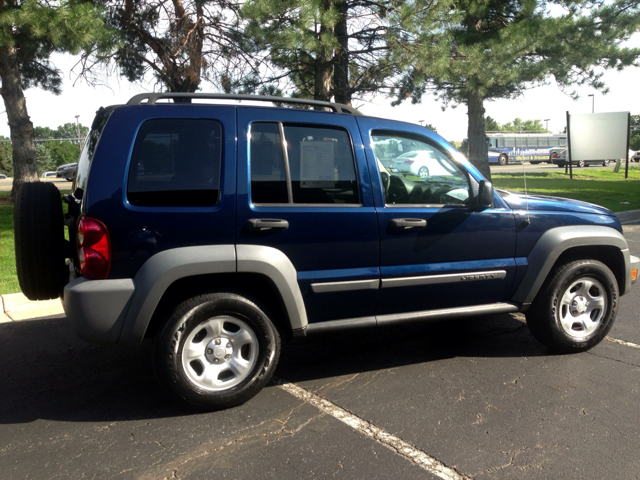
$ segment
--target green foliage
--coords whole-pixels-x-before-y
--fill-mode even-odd
[[[435,3],[430,0],[415,0],[407,2],[399,0],[390,22],[400,24],[408,33],[392,42],[392,62],[404,67],[404,74],[395,92],[397,104],[409,98],[416,104],[426,92],[434,93],[445,104],[466,104],[469,108],[469,153],[481,157],[472,161],[486,165],[484,103],[486,99],[513,98],[522,94],[526,89],[546,84],[551,78],[570,95],[575,97],[574,86],[585,85],[607,92],[601,78],[605,69],[620,69],[637,63],[640,49],[623,47],[624,43],[640,28],[640,2],[627,0],[561,0],[556,2],[560,8],[551,10],[548,2],[540,0],[443,0]]]
[[[485,120],[485,128],[487,132],[499,132],[512,133],[523,132],[546,133],[552,133],[543,127],[541,120],[524,120],[517,118],[512,121],[502,125],[495,121],[492,117],[488,116]]]
[[[9,141],[0,142],[0,172],[8,176],[9,177],[13,177],[13,166],[12,145]],[[4,139],[4,137],[1,138]]]
[[[66,141],[61,141],[59,142],[54,141],[41,144],[49,153],[55,168],[61,165],[77,162],[80,155],[80,147],[76,144]]]
[[[22,2],[3,2],[0,7],[0,47],[15,47],[20,66],[23,88],[38,86],[44,89],[59,93],[61,84],[60,71],[48,61],[53,52],[66,52],[75,53],[94,44],[102,38],[110,34],[104,27],[101,17],[101,11],[89,2],[63,1],[55,6],[51,4],[34,0],[26,0]]]
[[[408,69],[398,92],[400,101],[408,95],[416,102],[427,89],[432,88],[444,102],[466,103],[470,91],[484,99],[511,98],[519,95],[526,89],[546,83],[551,75],[563,89],[587,84],[603,91],[602,74],[597,68],[621,68],[634,64],[640,53],[640,49],[631,49],[620,46],[640,27],[640,4],[624,0],[615,0],[606,4],[593,0],[578,1],[563,0],[564,13],[551,15],[546,2],[539,0],[520,1],[516,0],[446,0],[432,6],[429,0],[416,0],[412,2],[402,2],[394,19],[412,33],[407,42],[399,42],[394,49],[394,54]]]
[[[337,102],[350,104],[352,97],[368,92],[390,91],[391,79],[396,71],[389,62],[386,35],[394,35],[395,25],[387,21],[392,2],[385,0],[249,0],[243,6],[241,14],[248,23],[246,31],[255,42],[256,49],[261,52],[275,69],[267,74],[246,79],[239,87],[245,91],[259,91],[262,85],[274,86],[288,80],[286,89],[295,95],[304,98],[328,99],[334,96]]]
[[[40,175],[46,171],[50,171],[54,169],[55,164],[48,150],[45,146],[41,145],[36,145],[36,160],[38,175]]]
[[[629,146],[630,149],[635,151],[640,150],[640,115],[631,115],[630,127],[631,127],[630,133]]]
[[[78,138],[78,130],[79,132],[79,138],[85,138],[89,132],[89,128],[81,124],[77,127],[76,123],[72,122],[59,126],[54,130],[48,127],[34,127],[34,134],[36,139],[74,139]]]

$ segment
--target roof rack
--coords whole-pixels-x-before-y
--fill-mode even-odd
[[[354,115],[363,115],[360,111],[350,106],[336,103],[313,100],[294,98],[290,98],[271,96],[236,94],[198,93],[166,92],[160,93],[145,93],[136,95],[127,102],[127,105],[154,105],[160,99],[201,99],[234,100],[260,101],[278,103],[296,104],[312,106],[317,106],[329,108],[336,113],[344,113]]]

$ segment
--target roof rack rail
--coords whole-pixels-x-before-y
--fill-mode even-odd
[[[294,98],[290,98],[271,96],[236,94],[198,93],[165,92],[159,93],[145,93],[136,95],[127,102],[127,105],[154,105],[160,99],[202,99],[235,100],[260,101],[266,102],[295,104],[326,107],[331,109],[336,113],[344,113],[354,115],[363,115],[360,111],[350,106],[336,103],[313,100]]]

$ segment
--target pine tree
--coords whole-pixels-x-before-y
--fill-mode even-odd
[[[602,79],[602,69],[621,69],[637,62],[640,50],[625,48],[621,45],[640,27],[640,3],[632,0],[614,0],[607,2],[592,0],[562,0],[554,4],[552,12],[548,2],[541,0],[414,0],[399,3],[392,20],[408,32],[393,43],[394,61],[404,66],[405,74],[395,92],[398,103],[410,98],[416,104],[425,92],[433,92],[446,104],[466,104],[468,111],[469,158],[486,176],[490,177],[485,140],[484,101],[500,98],[515,98],[528,88],[546,84],[552,78],[572,96],[576,95],[571,89],[576,85],[588,85],[606,92]]]
[[[350,105],[354,96],[370,93],[390,91],[394,70],[388,60],[388,49],[385,37],[391,34],[394,27],[386,22],[392,2],[381,0],[250,0],[243,7],[242,14],[248,21],[247,32],[255,41],[256,48],[267,58],[274,70],[245,80],[238,87],[248,92],[262,87],[261,93],[275,93],[284,79],[290,83],[284,87],[293,91],[294,96],[326,101],[334,97],[337,102]]]
[[[0,90],[6,108],[11,134],[14,177],[11,198],[15,198],[18,188],[25,182],[38,180],[36,160],[36,150],[33,125],[28,116],[24,89],[36,86],[59,94],[61,82],[60,72],[49,61],[50,55],[54,52],[66,51],[75,53],[106,35],[99,13],[90,3],[79,3],[65,2],[52,6],[32,0],[19,1],[15,0],[0,0],[0,78],[3,84]]]

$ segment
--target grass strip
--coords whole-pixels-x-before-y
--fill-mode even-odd
[[[634,166],[629,168],[629,178],[625,181],[622,169],[618,174],[614,174],[611,168],[605,169],[574,169],[573,181],[563,170],[556,172],[538,172],[526,174],[527,193],[561,197],[584,201],[604,206],[615,212],[640,209],[640,167]],[[522,173],[497,173],[492,175],[493,185],[497,188],[514,191],[524,191],[524,181]]]

